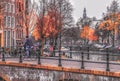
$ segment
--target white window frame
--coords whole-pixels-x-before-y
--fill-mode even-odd
[[[13,15],[11,18],[11,27],[14,28],[15,26],[15,17]],[[13,23],[12,21],[13,19]]]
[[[5,2],[4,3],[4,12],[7,12],[7,4],[9,3]]]
[[[4,19],[4,24],[5,27],[7,27],[7,16],[5,14],[4,18],[6,17],[6,19]]]
[[[13,4],[11,4],[11,12],[14,13],[15,13],[15,5]],[[13,9],[12,7],[13,5]]]
[[[7,47],[7,31],[4,31],[4,46]]]
[[[11,17],[12,16],[8,16],[7,21],[7,26],[10,27],[11,27]],[[8,21],[9,17],[10,17],[10,21]]]
[[[11,3],[8,3],[7,6],[7,12],[11,12]]]
[[[9,48],[11,41],[10,43],[11,39],[10,41],[11,37],[11,33],[9,29],[7,32],[8,36],[7,34],[7,39],[10,39],[8,40],[7,41],[7,45]]]

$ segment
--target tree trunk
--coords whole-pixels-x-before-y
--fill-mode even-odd
[[[41,48],[40,49],[41,54],[43,57],[44,45],[44,39],[43,37],[40,41]]]

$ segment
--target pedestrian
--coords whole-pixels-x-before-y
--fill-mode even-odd
[[[23,46],[24,46],[25,54],[26,52],[27,57],[31,57],[31,55],[30,51],[32,46],[32,42],[28,37],[27,35],[26,38],[25,42]]]

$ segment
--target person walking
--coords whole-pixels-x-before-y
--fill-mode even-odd
[[[31,57],[31,53],[30,55],[31,52],[30,51],[32,46],[32,42],[28,37],[27,35],[26,38],[25,42],[23,46],[24,46],[24,51],[25,49],[26,55],[27,57]]]

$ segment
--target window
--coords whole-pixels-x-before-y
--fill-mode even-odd
[[[4,27],[8,27],[7,26],[6,22],[7,24],[7,18],[8,17],[4,16]]]
[[[12,17],[8,16],[8,20],[7,25],[9,27],[11,27],[11,18]]]
[[[2,20],[0,18],[0,30],[2,27]]]
[[[4,6],[4,12],[7,12],[7,3],[5,1]]]
[[[12,46],[14,46],[14,32],[13,30],[12,42]]]
[[[9,2],[7,5],[7,11],[10,12],[11,12],[11,4]]]
[[[18,40],[18,28],[16,31],[16,37]]]
[[[8,37],[7,37],[8,40],[9,39],[8,41],[7,39],[7,41],[7,45],[10,46],[10,36],[10,31],[8,31]]]
[[[11,27],[14,27],[15,25],[15,18],[13,17],[11,17]]]
[[[6,35],[7,35],[5,30],[4,33],[4,45],[6,48]]]
[[[15,10],[14,5],[13,3],[11,6],[11,11],[13,14]]]
[[[0,6],[0,14],[1,14],[3,9],[1,4]]]

